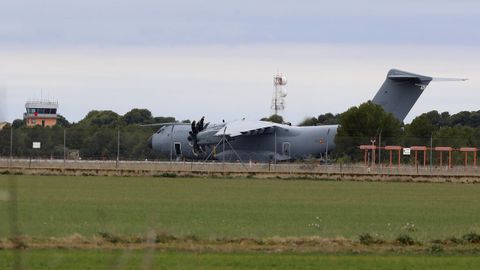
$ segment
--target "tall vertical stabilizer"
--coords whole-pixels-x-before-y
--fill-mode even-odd
[[[388,72],[387,78],[371,102],[382,106],[385,111],[392,113],[395,117],[401,121],[403,121],[410,111],[420,96],[432,80],[432,77],[425,76],[393,69]]]

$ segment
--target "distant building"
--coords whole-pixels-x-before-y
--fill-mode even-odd
[[[27,126],[30,127],[38,126],[47,127],[55,126],[57,123],[57,116],[58,102],[46,101],[43,100],[39,101],[28,101],[25,105],[26,109],[26,113],[24,113],[24,119]]]
[[[0,130],[2,130],[3,129],[6,124],[7,126],[7,122],[0,122]]]

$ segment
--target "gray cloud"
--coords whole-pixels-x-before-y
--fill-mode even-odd
[[[397,67],[428,75],[467,76],[473,80],[463,85],[442,84],[431,86],[411,115],[433,109],[454,111],[478,109],[473,101],[478,99],[479,64],[480,27],[480,0],[451,1],[447,0],[361,1],[297,1],[250,0],[236,1],[214,0],[205,1],[111,0],[66,1],[62,0],[3,1],[0,10],[0,80],[9,84],[7,119],[21,118],[24,100],[37,96],[42,88],[61,102],[61,112],[71,120],[80,120],[90,109],[113,109],[122,114],[133,107],[147,107],[157,115],[172,115],[182,118],[198,117],[204,113],[212,120],[233,119],[244,116],[254,119],[270,114],[271,74],[278,69],[287,73],[290,79],[286,118],[297,123],[305,116],[328,112],[340,112],[371,97],[375,93],[389,68]],[[451,89],[461,89],[458,99],[451,99]]]
[[[218,0],[202,1],[135,1],[119,0],[95,1],[91,0],[77,1],[46,0],[42,1],[20,1],[3,2],[0,11],[0,39],[4,44],[34,46],[90,46],[146,45],[155,46],[199,43],[203,44],[224,44],[286,42],[297,43],[334,42],[357,43],[391,43],[480,44],[480,31],[477,26],[480,22],[480,1],[434,1],[430,0],[393,2],[389,1],[288,1],[222,1]]]
[[[172,115],[181,119],[193,119],[204,115],[212,121],[231,120],[244,117],[256,119],[269,115],[273,73],[278,70],[286,73],[289,80],[287,87],[289,93],[285,118],[297,124],[306,116],[312,116],[327,112],[340,113],[352,106],[372,98],[385,78],[388,69],[397,68],[431,76],[446,77],[469,77],[470,81],[459,83],[432,83],[414,108],[407,121],[416,115],[434,109],[442,111],[478,110],[478,89],[480,85],[479,49],[475,47],[455,46],[345,45],[332,44],[328,45],[195,46],[149,48],[141,47],[124,49],[66,50],[20,50],[0,52],[3,63],[0,67],[0,80],[9,83],[8,119],[22,118],[26,99],[39,98],[42,88],[44,97],[49,96],[60,101],[60,113],[72,121],[77,121],[85,116],[88,111],[96,109],[110,109],[123,114],[134,107],[148,108],[156,115]]]

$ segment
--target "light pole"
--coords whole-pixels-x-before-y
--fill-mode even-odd
[[[13,126],[11,126],[10,131],[10,162],[9,167],[13,166],[12,165],[13,159]]]
[[[173,135],[174,131],[174,127],[175,127],[173,124],[171,129],[170,136],[170,163],[174,162],[173,161],[173,147],[174,147],[173,143],[174,139],[173,140],[174,133]]]
[[[117,139],[117,153],[116,164],[116,168],[120,167],[119,166],[120,150],[120,128],[118,128]]]
[[[325,160],[325,164],[328,165],[328,158],[329,142],[329,137],[330,129],[328,129],[326,139],[326,148],[325,155],[326,159]]]
[[[431,133],[430,144],[430,171],[432,171],[433,161],[433,132]]]
[[[380,129],[379,136],[379,141],[378,146],[379,148],[378,152],[378,156],[380,167],[381,165],[381,145],[382,133],[382,129]]]
[[[64,127],[63,138],[63,166],[65,170],[66,164],[66,130]]]
[[[222,159],[223,173],[225,173],[225,141],[226,125],[223,132],[222,141]]]
[[[277,136],[276,129],[274,126],[274,153],[275,151],[274,156],[274,164],[278,163],[277,162]]]

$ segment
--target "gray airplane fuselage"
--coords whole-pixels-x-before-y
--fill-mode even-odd
[[[208,127],[204,132],[206,138],[211,138],[203,153],[195,153],[188,138],[191,129],[190,125],[174,124],[159,129],[151,138],[149,144],[155,151],[166,156],[170,156],[174,159],[184,158],[187,159],[197,159],[201,160],[207,158],[209,154],[212,159],[234,161],[240,160],[245,161],[257,161],[261,162],[295,160],[313,157],[317,158],[323,156],[330,150],[335,148],[334,140],[338,126],[336,125],[305,127],[300,127],[285,125],[273,127],[267,133],[226,138],[226,142],[224,144],[221,136],[215,136],[210,132]],[[208,126],[218,127],[210,129],[216,133],[224,124],[216,124]]]
[[[232,161],[240,160],[245,161],[259,161],[263,162],[292,160],[323,156],[335,148],[334,140],[338,130],[338,125],[304,127],[298,127],[259,121],[235,121],[231,123],[213,124],[204,125],[203,117],[199,123],[185,124],[168,124],[164,126],[150,138],[148,144],[155,151],[176,159],[180,158],[205,160],[207,158]],[[403,121],[425,89],[434,78],[393,69],[388,72],[386,79],[372,100],[372,102],[381,106],[386,112],[390,113],[399,120]],[[434,79],[439,80],[462,80],[466,79]]]

